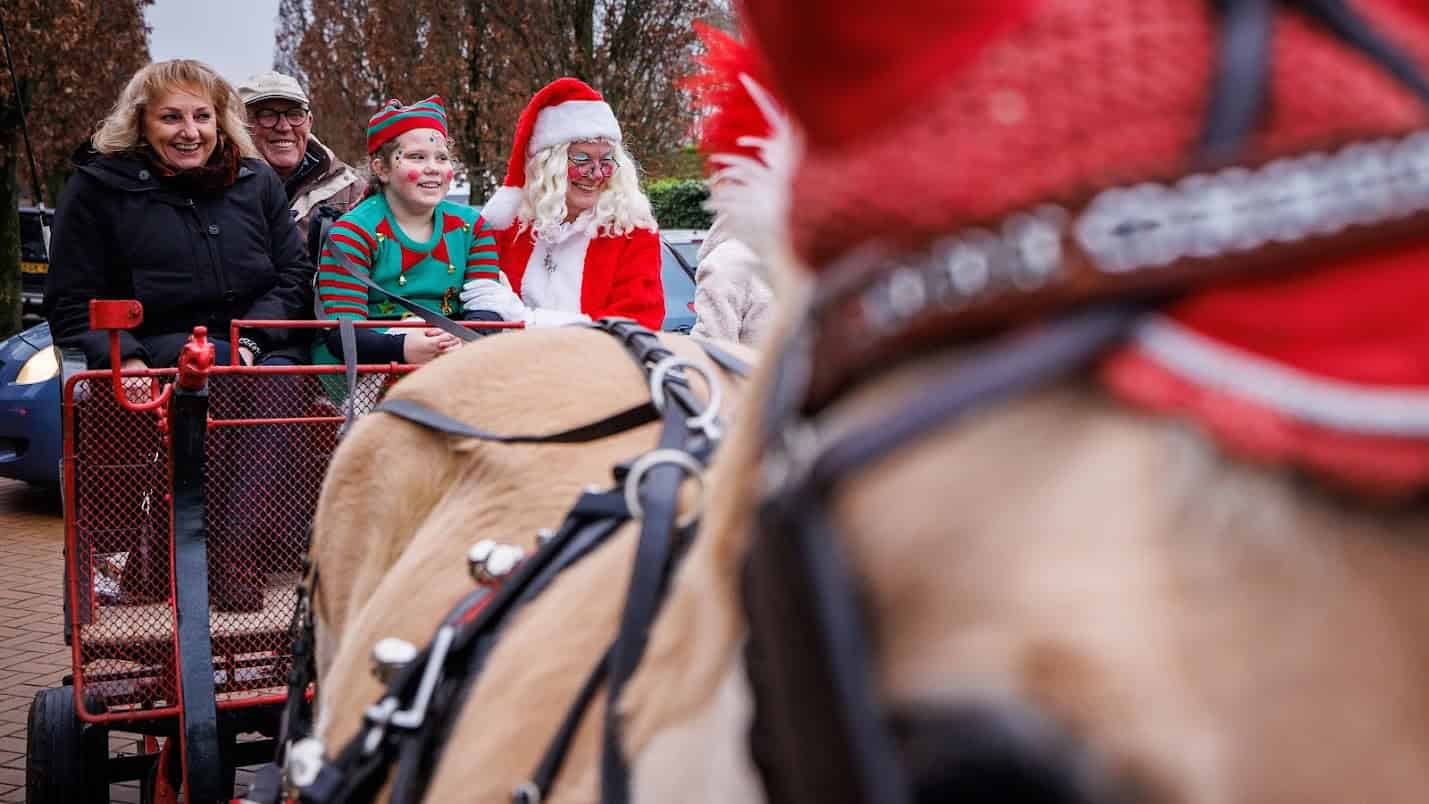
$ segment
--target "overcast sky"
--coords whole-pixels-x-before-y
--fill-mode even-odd
[[[176,58],[193,58],[209,63],[234,85],[256,72],[271,69],[274,52],[274,34],[278,0],[157,0],[147,11],[147,21],[151,29],[149,45],[152,60],[158,61]]]

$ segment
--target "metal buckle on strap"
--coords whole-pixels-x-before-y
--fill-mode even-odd
[[[289,792],[300,790],[309,786],[316,780],[324,765],[324,745],[319,739],[308,737],[291,743],[285,753],[283,771]]]
[[[820,454],[823,444],[821,436],[812,420],[799,420],[784,427],[767,450],[763,459],[760,476],[762,497],[767,500],[784,491],[804,477]]]
[[[399,702],[395,696],[386,696],[379,703],[367,708],[366,717],[371,725],[364,740],[363,753],[369,755],[377,749],[385,735],[387,726],[407,730],[418,728],[424,722],[431,697],[443,671],[443,666],[456,632],[455,626],[444,625],[436,632],[412,706],[404,710],[398,710]]]
[[[646,473],[659,464],[672,464],[681,468],[699,484],[701,501],[704,493],[703,473],[704,467],[692,455],[681,450],[665,448],[652,451],[641,456],[631,467],[625,479],[624,488],[624,499],[633,519],[642,519],[644,511],[639,499],[639,488]],[[688,527],[698,520],[703,504],[702,503],[696,509],[677,521],[677,526],[681,528]]]
[[[692,371],[703,379],[709,391],[709,399],[704,409],[697,415],[686,419],[686,426],[703,433],[710,440],[719,440],[722,430],[718,417],[722,399],[721,386],[711,373],[702,366],[679,356],[672,355],[663,359],[652,368],[649,377],[650,393],[656,409],[663,413],[666,402],[666,394],[664,386],[667,376],[677,370],[687,370]]]

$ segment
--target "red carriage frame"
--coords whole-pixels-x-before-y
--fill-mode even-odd
[[[283,599],[271,604],[273,588],[264,588],[261,633],[226,633],[223,629],[245,615],[226,617],[208,605],[209,558],[206,513],[211,495],[228,493],[205,485],[210,471],[221,480],[232,467],[211,464],[207,437],[278,426],[323,433],[319,449],[330,451],[347,416],[329,399],[324,410],[264,415],[262,393],[250,392],[257,404],[236,414],[220,401],[224,390],[288,381],[323,402],[322,382],[339,394],[344,365],[246,366],[234,348],[228,364],[218,364],[204,327],[196,327],[175,368],[122,371],[119,359],[119,332],[142,323],[142,307],[135,301],[91,301],[91,329],[109,331],[112,368],[71,372],[63,381],[63,481],[65,545],[65,629],[73,670],[66,701],[59,700],[65,688],[40,691],[31,712],[30,752],[78,753],[77,757],[51,756],[41,761],[40,800],[108,800],[109,783],[139,778],[144,801],[173,801],[181,787],[188,801],[230,800],[233,768],[270,760],[293,657],[287,628],[296,602],[296,573]],[[138,604],[102,601],[96,588],[96,543],[92,543],[83,507],[88,496],[113,492],[99,483],[89,489],[81,476],[85,457],[82,410],[107,408],[119,422],[129,420],[119,452],[163,443],[168,460],[152,449],[151,476],[164,479],[157,521],[168,523],[157,565],[166,569],[167,586],[153,584],[163,597],[147,603],[148,624],[123,619],[101,645],[95,626],[110,609],[138,611]],[[229,343],[237,343],[240,330],[257,328],[332,329],[336,321],[235,320],[229,329]],[[107,733],[112,728],[144,734],[144,752],[130,757],[109,757]],[[359,377],[385,377],[382,387],[418,366],[390,363],[358,365]],[[356,327],[428,327],[426,321],[355,321]],[[467,328],[485,330],[521,328],[521,323],[469,322]],[[137,571],[136,547],[127,545],[122,571]],[[135,379],[149,379],[147,399],[135,400]],[[266,739],[237,742],[238,732],[264,733]],[[328,453],[302,456],[325,470]],[[60,778],[66,768],[81,768],[80,779]],[[28,783],[35,793],[34,762]],[[208,390],[217,387],[211,411]],[[300,519],[312,511],[288,511]],[[37,716],[43,698],[48,714]],[[107,669],[105,663],[134,666]],[[299,558],[307,549],[305,531]],[[143,515],[151,513],[147,495]]]

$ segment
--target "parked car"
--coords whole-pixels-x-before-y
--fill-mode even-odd
[[[447,195],[446,200],[457,204],[473,206],[479,210],[481,206],[480,204],[472,205],[470,195],[470,187],[469,183],[460,181],[454,181],[450,187]]]
[[[689,332],[695,322],[694,310],[696,255],[705,235],[703,230],[662,230],[662,283],[664,287],[666,314],[662,327],[665,331]]]
[[[60,484],[59,465],[61,457],[60,405],[61,387],[58,350],[54,349],[48,323],[40,323],[0,343],[0,477],[16,479],[38,486],[56,487]],[[694,323],[694,256],[705,233],[691,230],[674,230],[662,235],[662,276],[666,305],[666,316],[662,328],[667,331],[688,332]]]
[[[708,230],[702,229],[663,229],[661,233],[662,238],[670,245],[688,268],[692,276],[697,266],[697,255],[706,238]]]
[[[57,349],[53,348],[48,323],[41,323],[0,343],[0,477],[17,479],[38,486],[58,488],[61,453],[60,367]]]
[[[19,207],[21,245],[22,299],[23,314],[29,324],[38,323],[42,316],[41,308],[48,265],[48,250],[44,230],[53,225],[54,210],[32,207]]]

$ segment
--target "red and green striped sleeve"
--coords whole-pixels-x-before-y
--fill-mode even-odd
[[[377,249],[376,240],[358,225],[346,219],[339,219],[330,229],[319,263],[317,292],[325,319],[368,319],[368,289],[344,268],[333,252],[338,249],[357,266],[371,273]]]
[[[499,280],[499,263],[495,232],[491,225],[479,216],[472,228],[471,244],[468,251],[463,282],[481,278]]]

